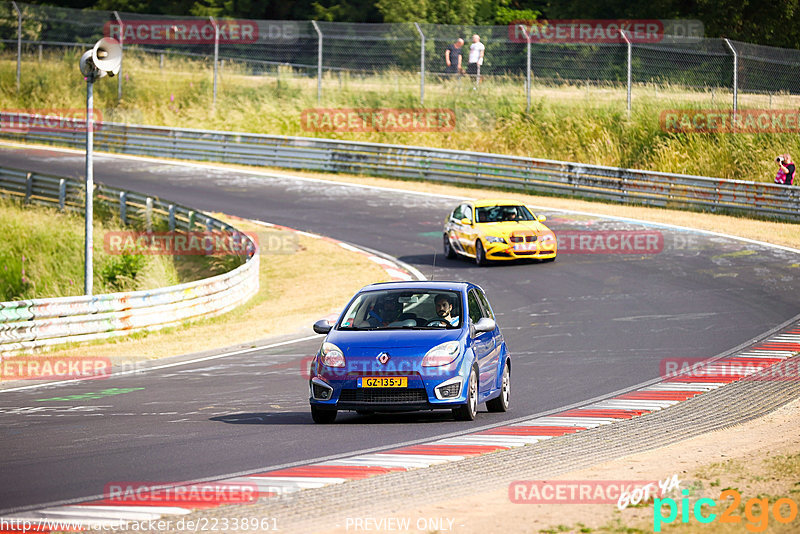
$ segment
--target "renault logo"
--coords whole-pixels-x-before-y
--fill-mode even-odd
[[[386,352],[381,352],[376,358],[380,363],[385,365],[389,360],[390,358],[389,354]]]

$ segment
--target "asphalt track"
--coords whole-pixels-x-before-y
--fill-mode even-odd
[[[798,314],[800,271],[796,254],[720,237],[590,217],[544,211],[553,230],[656,230],[663,233],[663,251],[647,254],[561,254],[554,264],[523,263],[478,268],[468,261],[444,259],[440,254],[442,221],[457,200],[284,177],[274,178],[211,168],[187,167],[99,155],[95,161],[95,180],[119,187],[172,199],[193,207],[267,221],[325,235],[388,253],[414,266],[431,279],[475,281],[487,291],[514,359],[511,412],[505,415],[481,413],[474,423],[453,422],[446,412],[364,417],[342,413],[334,426],[313,426],[308,410],[306,383],[300,372],[301,360],[316,351],[321,338],[187,365],[106,379],[0,393],[0,513],[101,494],[107,483],[125,481],[184,481],[251,471],[456,432],[565,406],[658,378],[663,358],[715,356],[763,333]],[[83,156],[55,151],[0,147],[1,164],[28,170],[82,177]],[[232,345],[246,340],[230,339]]]

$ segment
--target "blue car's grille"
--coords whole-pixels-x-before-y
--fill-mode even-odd
[[[426,402],[428,399],[426,390],[422,388],[401,389],[399,388],[360,388],[358,389],[343,389],[340,394],[339,401],[344,402],[383,403],[413,403]]]

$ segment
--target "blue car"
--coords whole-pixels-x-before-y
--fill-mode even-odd
[[[509,408],[511,359],[491,308],[482,289],[472,283],[416,281],[383,283],[366,286],[353,297],[334,325],[323,319],[314,324],[314,332],[327,335],[311,364],[309,389],[312,418],[317,423],[333,423],[339,410],[349,410],[364,414],[383,412],[450,409],[457,420],[471,421],[475,418],[479,403],[485,402],[489,412],[505,412]]]

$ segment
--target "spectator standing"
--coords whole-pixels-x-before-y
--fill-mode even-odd
[[[476,83],[480,83],[480,68],[483,63],[485,50],[484,44],[480,42],[480,37],[476,34],[472,36],[472,43],[470,46],[468,62],[468,74],[476,76]]]
[[[455,42],[451,43],[445,50],[445,72],[448,74],[454,74],[463,73],[462,62],[462,48],[464,43],[464,39],[458,38]]]
[[[796,168],[789,153],[776,157],[776,161],[779,165],[778,173],[775,179],[775,183],[780,183],[784,185],[793,185],[793,181]],[[783,179],[781,182],[780,180],[783,174]]]

